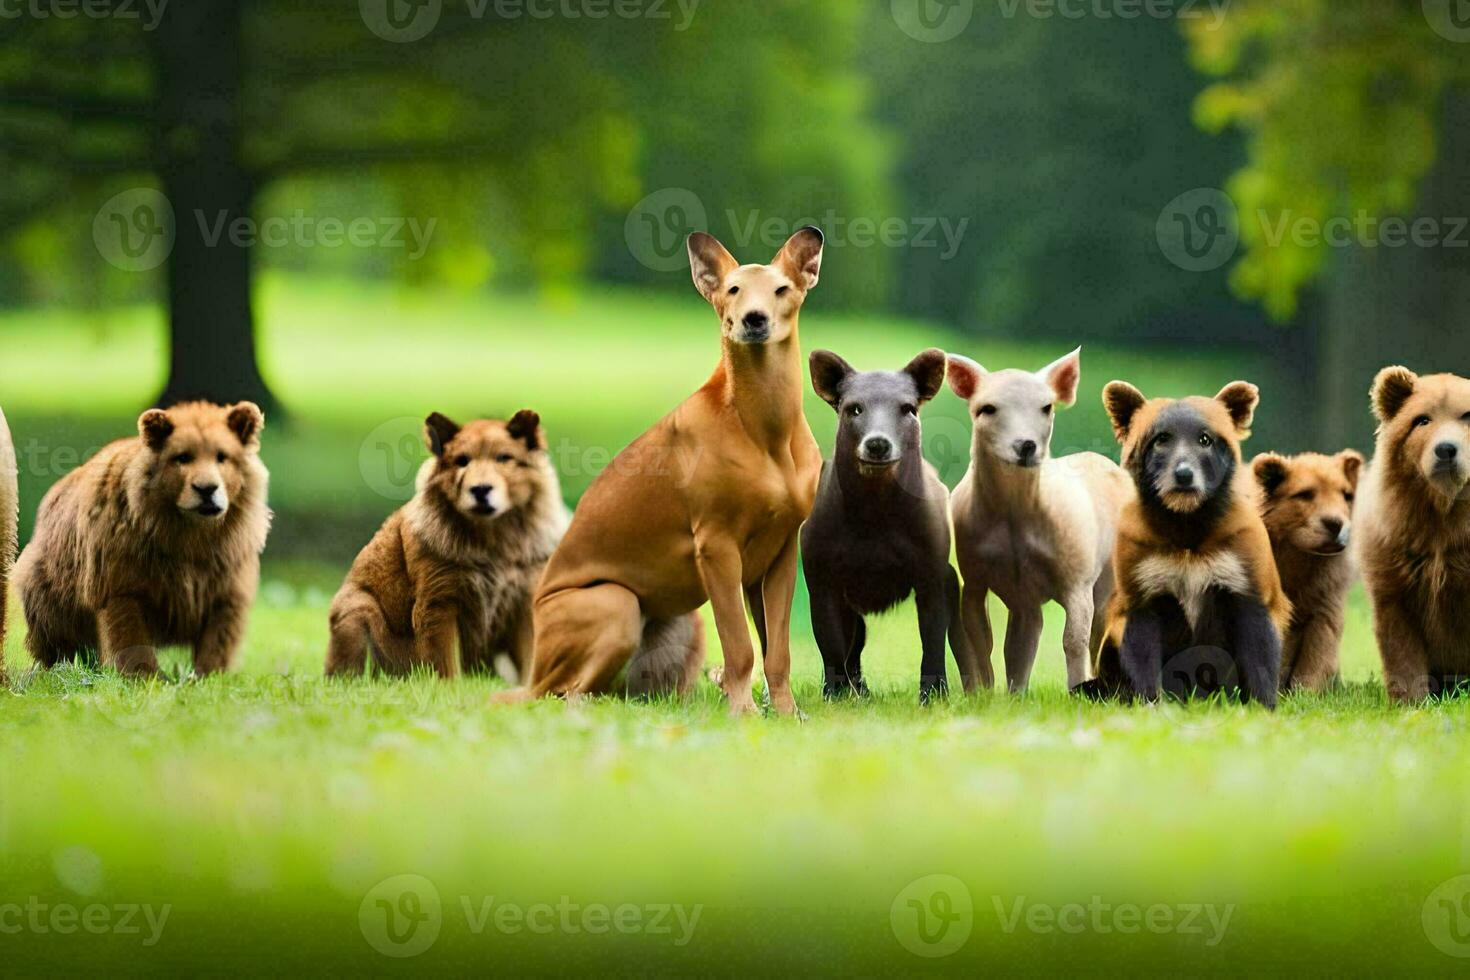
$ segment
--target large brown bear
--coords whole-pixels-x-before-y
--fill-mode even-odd
[[[95,650],[103,664],[130,676],[157,672],[156,646],[192,646],[195,672],[203,674],[226,670],[233,664],[258,584],[259,562],[271,520],[266,501],[268,474],[258,455],[263,414],[252,402],[223,406],[194,402],[145,412],[138,421],[139,436],[113,442],[53,486],[40,505],[34,536],[19,559],[15,576],[29,629],[27,647],[42,667]]]

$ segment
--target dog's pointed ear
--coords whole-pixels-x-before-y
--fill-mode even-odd
[[[708,301],[712,302],[726,276],[740,265],[733,256],[717,239],[705,232],[697,231],[690,234],[687,243],[693,281],[700,294]]]
[[[1365,463],[1365,458],[1358,450],[1347,449],[1338,453],[1336,458],[1341,462],[1344,474],[1351,487],[1356,488],[1358,484],[1362,469]]]
[[[227,427],[234,433],[244,447],[259,446],[259,435],[264,423],[263,411],[253,402],[243,401],[237,403],[230,408],[226,418]]]
[[[836,354],[828,350],[818,349],[812,351],[809,357],[809,367],[814,390],[823,400],[836,409],[840,402],[840,390],[842,385],[855,371],[846,361]]]
[[[1251,465],[1256,482],[1268,498],[1274,495],[1288,477],[1290,464],[1286,458],[1276,453],[1261,453],[1254,458]]]
[[[1071,407],[1075,402],[1080,376],[1080,356],[1081,346],[1039,371],[1037,375],[1049,384],[1056,396],[1057,403],[1063,407]]]
[[[1113,428],[1116,439],[1120,444],[1126,442],[1134,416],[1147,400],[1141,391],[1127,382],[1116,380],[1109,383],[1103,390],[1103,402]]]
[[[943,387],[946,375],[946,356],[944,351],[936,348],[930,348],[920,353],[910,361],[902,371],[915,381],[920,403],[930,401]]]
[[[1227,385],[1218,392],[1214,399],[1225,407],[1231,418],[1235,428],[1237,437],[1241,440],[1248,438],[1255,410],[1259,402],[1259,390],[1255,385],[1242,381],[1235,381]]]
[[[1371,398],[1373,410],[1380,423],[1387,424],[1395,417],[1412,394],[1419,379],[1415,373],[1402,366],[1389,366],[1379,371],[1374,380],[1371,391]]]
[[[514,438],[524,441],[529,449],[534,450],[541,448],[542,443],[540,431],[540,417],[538,413],[529,409],[524,409],[517,412],[507,423],[506,428],[508,433]]]
[[[154,408],[144,412],[138,419],[138,426],[140,437],[146,446],[154,452],[160,451],[176,427],[165,410]]]
[[[424,438],[426,445],[433,456],[438,457],[442,456],[445,446],[460,432],[460,426],[439,412],[432,412],[425,420]]]
[[[804,292],[813,288],[818,282],[824,243],[824,237],[821,231],[813,226],[806,226],[794,233],[777,254],[771,264],[779,268]]]
[[[986,372],[980,364],[962,355],[948,354],[946,358],[946,373],[949,385],[954,394],[967,402],[973,396]]]

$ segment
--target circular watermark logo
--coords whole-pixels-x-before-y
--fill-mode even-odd
[[[442,926],[442,905],[438,890],[430,880],[420,875],[402,874],[381,881],[366,894],[360,906],[358,915],[361,932],[370,946],[379,953],[394,958],[410,958],[426,952],[436,941]]]
[[[359,471],[364,481],[374,492],[387,499],[404,503],[414,496],[417,472],[427,455],[422,440],[424,419],[412,416],[404,416],[389,420],[376,427],[362,442],[359,452]]]
[[[625,241],[633,257],[644,266],[657,272],[670,272],[689,267],[685,240],[692,231],[707,229],[707,214],[703,203],[695,193],[683,188],[663,188],[646,196],[629,212],[625,224]]]
[[[948,486],[954,486],[969,468],[972,442],[972,427],[965,409],[961,407],[959,416],[936,411],[922,417],[922,444],[925,458],[933,465],[940,479]]]
[[[429,34],[436,26],[442,13],[442,0],[359,0],[360,15],[366,26],[379,38],[394,43],[410,43],[421,39]]]
[[[1426,899],[1421,912],[1421,921],[1426,937],[1441,952],[1456,958],[1470,958],[1470,873],[1447,880],[1434,889]]]
[[[1161,251],[1170,262],[1184,270],[1194,272],[1210,271],[1221,267],[1235,255],[1239,240],[1238,211],[1230,197],[1217,188],[1197,188],[1181,194],[1163,208],[1156,223],[1156,238]]]
[[[973,17],[975,6],[974,0],[891,0],[891,15],[901,30],[913,39],[927,43],[939,43],[953,39],[964,31]]]
[[[161,192],[150,188],[132,188],[109,199],[96,214],[93,225],[94,242],[101,256],[112,265],[125,271],[138,272],[154,269],[167,260],[174,247],[176,232],[175,214],[170,202]]]
[[[890,910],[890,922],[895,937],[901,946],[915,955],[926,958],[938,958],[952,955],[966,944],[973,928],[973,900],[968,888],[961,880],[951,875],[936,874],[923,877],[912,882],[895,897]]]
[[[116,726],[132,731],[142,731],[159,725],[173,713],[178,701],[178,688],[160,676],[155,675],[145,680],[121,679],[115,692],[107,690],[98,690],[92,702],[99,712]],[[135,662],[154,656],[154,648],[143,646],[123,650],[116,658],[122,663]]]
[[[1470,0],[1422,0],[1423,13],[1431,28],[1438,34],[1448,40],[1459,43],[1470,42]]]

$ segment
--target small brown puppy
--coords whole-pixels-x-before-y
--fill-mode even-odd
[[[1446,373],[1420,377],[1402,366],[1379,371],[1372,388],[1372,407],[1380,423],[1373,461],[1364,479],[1358,506],[1357,552],[1372,603],[1375,626],[1388,694],[1396,701],[1416,701],[1454,688],[1470,674],[1470,461],[1470,380]]]
[[[1261,491],[1260,506],[1284,590],[1293,607],[1292,622],[1284,634],[1280,677],[1281,689],[1302,688],[1321,692],[1337,678],[1346,596],[1354,571],[1348,548],[1354,496],[1364,458],[1355,450],[1345,450],[1331,457],[1310,452],[1287,458],[1273,453],[1257,455],[1251,465]]]
[[[265,544],[271,516],[266,503],[268,474],[258,455],[263,416],[257,405],[245,401],[228,407],[193,401],[141,414],[138,437],[114,441],[54,485],[41,502],[34,535],[16,566],[16,579],[29,629],[27,645],[37,662],[48,668],[75,654],[97,650],[102,664],[133,676],[156,673],[158,645],[191,645],[195,671],[203,675],[232,667],[258,583],[260,554]]]
[[[377,667],[391,674],[405,674],[415,665],[429,665],[442,677],[454,677],[462,669],[491,671],[496,655],[507,654],[522,677],[532,655],[531,593],[569,520],[536,413],[525,409],[506,422],[483,420],[460,426],[436,411],[426,419],[425,441],[432,455],[419,469],[416,497],[392,514],[354,562],[330,609],[331,639],[326,661],[326,674],[362,673],[370,647]]]
[[[3,411],[0,411],[0,684],[5,682],[5,665],[4,644],[6,635],[8,582],[14,557],[17,540],[18,497],[17,478],[18,473],[12,441]]]

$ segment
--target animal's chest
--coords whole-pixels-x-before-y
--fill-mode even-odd
[[[1148,556],[1138,562],[1133,571],[1133,583],[1140,597],[1146,600],[1169,594],[1179,603],[1192,628],[1197,627],[1209,590],[1217,588],[1240,594],[1251,594],[1252,583],[1248,568],[1243,560],[1235,553],[1222,551],[1203,554],[1184,552]]]
[[[747,572],[758,571],[763,574],[780,551],[792,538],[810,513],[815,494],[817,472],[815,468],[792,460],[779,461],[773,459],[743,467],[722,494],[720,509],[728,512],[729,525],[739,529],[742,545],[743,564]]]
[[[1470,668],[1470,553],[1463,549],[1448,549],[1439,553],[1408,554],[1404,562],[1402,574],[1407,585],[1416,619],[1423,624],[1432,655],[1443,655],[1454,651],[1456,655],[1446,657],[1457,669]]]
[[[854,535],[846,540],[836,555],[835,582],[851,607],[859,612],[871,613],[884,611],[900,603],[910,595],[915,585],[915,569],[919,563],[913,547],[891,535],[869,537]]]
[[[1055,598],[1057,577],[1050,541],[1040,534],[1037,528],[1024,522],[1006,520],[982,521],[983,530],[968,545],[972,557],[984,568],[987,585],[1007,604]]]
[[[462,620],[466,626],[491,634],[500,632],[516,614],[534,584],[532,570],[510,563],[498,567],[478,566],[467,566],[459,568],[456,592]]]

